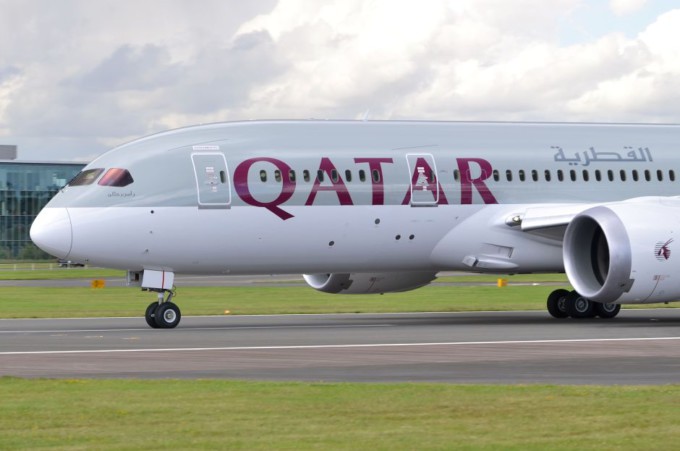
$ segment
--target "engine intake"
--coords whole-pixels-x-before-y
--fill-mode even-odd
[[[663,302],[680,299],[680,285],[677,280],[680,267],[680,250],[671,257],[671,245],[676,228],[680,223],[677,203],[661,198],[651,198],[598,206],[577,214],[566,229],[563,245],[563,256],[566,273],[575,290],[584,297],[603,303],[630,303]]]

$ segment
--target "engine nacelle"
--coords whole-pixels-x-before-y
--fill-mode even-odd
[[[307,274],[303,276],[308,285],[317,290],[328,293],[357,294],[385,293],[407,291],[425,286],[435,279],[437,272],[407,272],[405,273],[361,273]]]
[[[563,254],[565,269],[570,282],[576,291],[583,296],[597,302],[610,303],[648,303],[674,301],[680,300],[680,246],[680,241],[675,241],[676,235],[680,230],[680,200],[672,198],[641,198],[625,202],[594,207],[577,215],[568,226],[564,237]]]

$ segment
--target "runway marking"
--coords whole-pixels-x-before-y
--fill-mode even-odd
[[[599,342],[671,341],[680,340],[680,337],[643,337],[639,338],[603,338],[581,339],[533,340],[491,341],[463,342],[406,343],[358,344],[328,345],[306,345],[272,346],[211,347],[195,348],[161,348],[127,349],[79,350],[35,351],[12,351],[0,352],[0,356],[23,355],[97,354],[122,353],[176,352],[225,351],[287,350],[324,349],[350,349],[355,348],[400,347],[452,346],[489,345],[543,344],[586,343]]]
[[[268,329],[302,329],[321,328],[325,329],[334,328],[355,328],[378,327],[395,327],[391,324],[364,324],[360,325],[301,325],[279,326],[235,326],[213,327],[183,328],[176,329],[172,332],[202,331],[211,330],[222,330],[226,331],[237,330]],[[118,332],[141,331],[149,332],[160,331],[157,329],[152,329],[148,327],[142,327],[138,328],[108,329],[87,329],[57,330],[27,330],[5,331],[0,331],[0,334],[35,334],[50,333],[54,334],[79,333],[108,332]]]

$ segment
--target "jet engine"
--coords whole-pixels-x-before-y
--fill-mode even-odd
[[[319,291],[336,294],[365,294],[409,291],[429,284],[436,276],[436,272],[407,272],[403,273],[336,273],[306,274],[302,276],[308,285]]]
[[[640,198],[625,202],[597,206],[577,214],[566,228],[563,246],[563,256],[566,273],[574,289],[583,297],[602,303],[648,303],[680,300],[680,240],[676,241],[676,233],[680,232],[680,200],[673,198]]]

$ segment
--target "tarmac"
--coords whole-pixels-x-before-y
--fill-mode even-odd
[[[616,319],[555,320],[545,312],[498,312],[306,315],[184,317],[177,329],[161,330],[148,328],[143,318],[20,319],[0,320],[0,376],[63,378],[224,378],[229,379],[372,382],[523,383],[572,384],[661,384],[680,383],[680,311],[673,309],[624,309]]]

